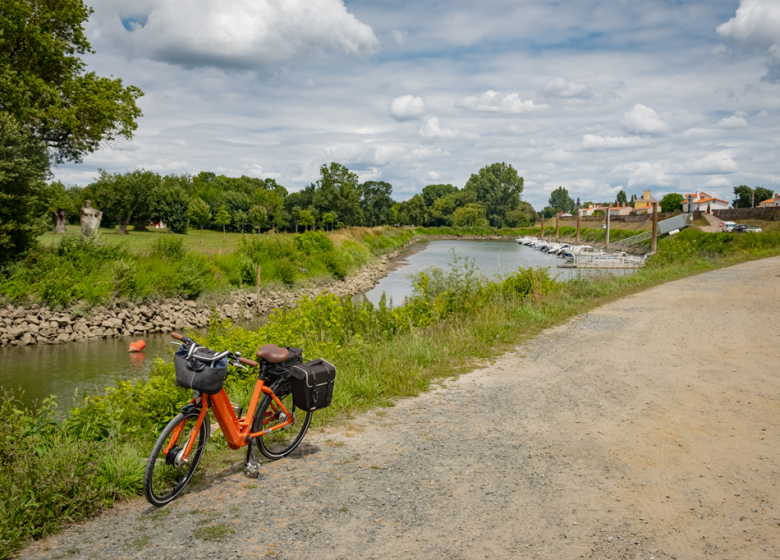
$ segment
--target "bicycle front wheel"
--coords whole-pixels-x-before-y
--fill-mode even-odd
[[[210,431],[208,412],[204,417],[203,423],[199,430],[188,457],[182,457],[188,442],[193,435],[198,422],[199,412],[196,410],[176,415],[162,431],[153,448],[146,466],[143,483],[145,497],[153,505],[159,507],[169,503],[181,493],[190,481],[202,456]]]
[[[294,416],[294,422],[288,426],[255,439],[258,448],[265,457],[274,460],[280,459],[290,454],[298,447],[310,425],[313,412],[295,408],[289,380],[285,380],[273,385],[271,389],[284,406]],[[252,432],[257,432],[269,429],[286,421],[286,416],[275,402],[267,393],[262,399],[253,421]]]

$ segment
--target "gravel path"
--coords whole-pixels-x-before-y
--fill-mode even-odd
[[[24,549],[21,558],[312,558],[316,559],[423,558],[579,558],[780,558],[779,435],[780,257],[753,262],[675,282],[612,303],[549,331],[492,364],[426,394],[362,416],[346,427],[308,435],[305,447],[288,459],[264,465],[264,479],[255,482],[230,469],[157,512],[140,500],[118,506],[92,521]],[[223,543],[199,538],[200,527],[211,527],[211,537],[225,533]]]

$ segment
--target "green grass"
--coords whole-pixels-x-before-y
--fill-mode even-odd
[[[55,239],[46,239],[23,260],[0,271],[0,297],[13,303],[39,303],[62,308],[78,305],[83,309],[118,301],[140,302],[168,298],[194,299],[226,294],[236,288],[256,286],[258,266],[261,286],[275,288],[299,286],[314,287],[354,274],[365,264],[376,260],[377,256],[401,247],[414,237],[413,231],[390,228],[354,228],[328,233],[310,231],[302,234],[246,235],[236,234],[223,244],[220,235],[210,231],[208,250],[193,242],[192,235],[179,235],[154,232],[140,232],[121,237],[111,233],[83,243],[77,235],[68,234]]]
[[[219,524],[221,525],[214,525],[196,528],[192,532],[195,537],[204,541],[217,542],[225,542],[230,535],[235,533],[235,529]]]
[[[522,269],[498,282],[485,282],[474,276],[466,263],[457,262],[451,271],[428,271],[417,278],[418,295],[402,307],[391,309],[325,296],[303,301],[297,308],[272,315],[265,326],[251,332],[226,323],[212,327],[204,343],[218,349],[229,348],[247,355],[266,342],[305,348],[306,359],[325,357],[339,368],[332,406],[315,414],[314,428],[345,422],[362,411],[390,406],[398,399],[417,395],[434,384],[485,363],[546,329],[597,306],[662,283],[746,261],[780,254],[780,234],[709,234],[688,230],[660,242],[659,250],[646,267],[628,276],[590,275],[565,282],[554,282],[546,269]],[[60,421],[55,401],[49,400],[31,411],[9,393],[0,398],[0,443],[0,507],[0,556],[11,554],[29,540],[59,530],[65,522],[90,518],[107,505],[140,493],[139,470],[159,430],[191,396],[175,386],[173,366],[159,361],[147,381],[127,382],[87,398]],[[221,436],[211,440],[199,472],[218,472],[242,459],[241,452],[229,450]],[[234,402],[246,406],[255,377],[234,372],[225,387]],[[225,528],[203,527],[197,538],[226,538]]]

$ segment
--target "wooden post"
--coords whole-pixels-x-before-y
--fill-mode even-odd
[[[607,252],[609,252],[610,242],[610,207],[607,207],[606,232],[606,236],[605,240],[606,244],[606,248]]]
[[[652,205],[653,212],[652,225],[652,241],[651,250],[654,254],[657,250],[657,229],[658,231],[657,222],[657,216],[658,210],[656,202],[653,202]]]
[[[580,219],[581,217],[578,211],[576,226],[576,239],[578,243],[580,240]]]
[[[541,239],[544,239],[544,216],[542,213],[541,222]]]
[[[560,240],[559,239],[559,217],[556,213],[556,241]]]
[[[261,266],[257,265],[256,288],[256,301],[257,313],[259,316],[260,312],[260,267]]]

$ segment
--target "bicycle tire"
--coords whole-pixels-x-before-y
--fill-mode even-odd
[[[144,495],[151,504],[158,507],[168,504],[182,492],[191,480],[200,461],[210,434],[210,426],[208,413],[204,416],[203,423],[198,434],[198,441],[194,444],[189,456],[187,463],[176,465],[176,450],[183,450],[191,432],[197,423],[200,411],[194,410],[186,413],[179,413],[167,424],[154,444],[146,465],[143,482]],[[175,430],[181,423],[185,423],[173,447],[167,455],[162,453]],[[176,443],[181,442],[184,444],[180,446]]]
[[[293,402],[290,381],[288,379],[279,381],[271,386],[271,390],[284,405],[296,418],[294,423],[288,427],[264,436],[255,437],[256,446],[264,456],[272,460],[278,460],[292,453],[300,444],[310,425],[313,412],[297,409],[299,414],[295,414],[295,408]],[[274,426],[274,420],[278,421],[278,416],[270,405],[274,402],[269,394],[265,394],[260,402],[252,423],[252,432],[257,432],[263,430],[263,421],[266,417],[266,412],[271,408],[269,417],[271,421],[265,425],[265,429]],[[301,414],[306,414],[296,432],[295,427]]]

